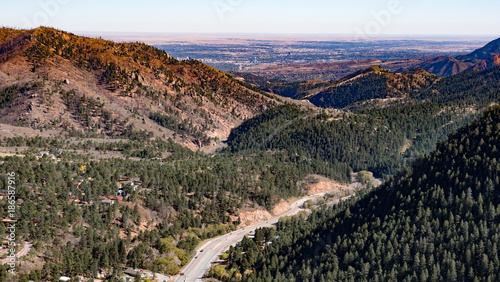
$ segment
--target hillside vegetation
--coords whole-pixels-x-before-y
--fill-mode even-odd
[[[62,137],[48,138],[18,138],[2,138],[0,146],[20,148],[24,146],[30,147],[19,156],[2,157],[0,168],[0,193],[7,190],[7,173],[16,172],[16,198],[19,208],[16,212],[17,239],[21,242],[25,240],[34,244],[34,249],[28,263],[23,262],[24,266],[17,277],[21,281],[27,280],[44,281],[58,280],[60,276],[77,276],[94,277],[99,270],[109,278],[119,278],[124,267],[139,268],[174,275],[193,257],[193,251],[201,241],[232,231],[241,224],[246,224],[240,217],[240,211],[271,211],[281,200],[306,195],[308,187],[299,184],[311,174],[319,174],[347,183],[350,179],[350,171],[344,166],[337,166],[284,152],[275,154],[259,153],[244,155],[226,155],[209,156],[191,151],[171,141],[153,140],[142,138],[135,141],[108,142],[104,140],[75,142]],[[93,159],[84,152],[95,149],[103,155],[121,152],[125,158]],[[0,202],[0,215],[6,218],[9,204],[5,197]],[[0,222],[0,236],[6,236],[8,223]],[[6,277],[6,267],[0,265],[0,280]],[[41,158],[37,153],[43,151],[50,152]]]
[[[288,83],[282,82],[270,82],[266,89],[283,96],[309,101],[318,107],[354,110],[377,107],[386,107],[394,104],[405,105],[416,99],[441,103],[451,101],[497,101],[500,97],[498,89],[500,81],[500,66],[493,66],[481,71],[473,70],[445,78],[440,78],[422,69],[417,69],[399,73],[392,73],[382,68],[376,66],[354,73],[339,80],[328,82],[316,82],[312,81]]]
[[[478,71],[471,71],[463,73],[437,81],[432,87],[421,93],[416,93],[413,95],[415,98],[439,103],[453,101],[478,101],[484,103],[497,102],[500,98],[500,65],[480,72]]]
[[[325,112],[320,114],[304,111],[295,106],[289,105],[278,107],[247,121],[232,131],[228,141],[228,150],[234,153],[245,153],[271,150],[284,151],[318,160],[326,161],[332,164],[339,164],[347,166],[354,171],[369,170],[379,176],[392,175],[415,158],[423,154],[431,152],[438,140],[444,140],[453,131],[475,119],[480,110],[472,104],[455,103],[443,104],[426,104],[421,103],[402,107],[397,106],[378,109],[369,109],[350,114],[342,113],[332,114]]]
[[[499,251],[500,213],[500,167],[497,161],[500,157],[500,106],[488,110],[481,120],[452,134],[447,142],[441,142],[433,153],[418,160],[409,169],[402,172],[379,188],[355,199],[349,200],[333,208],[322,209],[312,214],[305,223],[301,217],[291,218],[278,224],[277,236],[268,247],[261,247],[265,241],[247,239],[230,251],[230,266],[237,268],[240,273],[251,270],[250,274],[243,277],[243,281],[498,281],[500,269]]]
[[[0,29],[0,91],[19,90],[1,101],[0,122],[33,127],[39,129],[63,128],[67,132],[78,132],[82,135],[102,136],[119,136],[130,126],[135,131],[145,130],[157,137],[173,138],[177,142],[195,148],[208,145],[226,138],[231,128],[260,112],[281,103],[279,99],[238,81],[227,75],[195,60],[177,61],[165,52],[142,43],[115,43],[107,40],[83,37],[50,28],[41,27],[33,30]],[[154,114],[168,116],[177,126],[164,128],[149,117]]]
[[[281,106],[246,121],[240,126],[232,130],[228,143],[230,152],[241,152],[257,150],[283,150],[315,159],[328,161],[333,164],[344,164],[354,171],[368,170],[374,172],[379,177],[392,175],[421,155],[431,153],[438,141],[444,141],[452,132],[476,119],[487,106],[497,103],[500,98],[500,67],[494,67],[480,72],[472,71],[446,78],[438,79],[422,70],[417,70],[397,76],[375,67],[361,72],[355,73],[343,79],[345,83],[337,88],[355,90],[366,98],[374,89],[391,89],[400,96],[388,101],[376,102],[383,99],[372,99],[354,103],[341,111],[326,109],[321,113],[303,110],[291,105]],[[405,81],[403,77],[414,82],[419,80],[423,84],[401,84],[397,92],[395,86],[386,88],[390,77]],[[358,97],[352,93],[334,101],[347,101],[351,98]],[[372,81],[380,81],[379,88],[372,85]],[[373,77],[385,77],[384,82]]]

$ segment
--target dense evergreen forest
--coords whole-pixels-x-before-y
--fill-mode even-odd
[[[324,207],[307,218],[295,217],[279,222],[277,236],[272,238],[246,239],[235,248],[230,248],[229,265],[245,275],[243,281],[498,281],[500,270],[499,249],[500,243],[500,168],[498,161],[500,157],[500,105],[487,110],[482,119],[452,134],[447,142],[440,142],[434,152],[417,160],[409,167],[378,188],[331,208]]]
[[[468,123],[477,117],[478,112],[474,104],[468,104],[455,102],[444,104],[433,104],[417,103],[413,105],[365,110],[355,113],[344,113],[336,115],[331,115],[326,112],[319,114],[312,112],[303,111],[292,105],[280,106],[245,122],[239,127],[233,130],[229,140],[229,150],[234,153],[268,150],[283,150],[303,156],[318,160],[325,160],[333,164],[346,164],[354,171],[369,170],[380,176],[386,176],[396,173],[403,165],[408,163],[416,157],[433,150],[437,141],[445,139],[451,132]]]
[[[500,65],[480,72],[476,71],[470,71],[466,72],[439,80],[430,88],[418,93],[411,95],[416,98],[439,103],[453,101],[480,101],[484,102],[493,101],[498,101],[500,98]]]
[[[337,87],[332,88],[317,95],[313,96],[310,100],[314,105],[321,105],[324,107],[343,108],[354,103],[367,100],[381,98],[385,98],[389,90],[387,79],[383,74],[376,74],[372,73],[364,76],[349,84],[343,84]]]
[[[353,171],[370,170],[380,177],[392,175],[416,158],[433,150],[437,142],[445,140],[450,133],[478,118],[484,108],[500,98],[500,67],[496,67],[480,72],[472,71],[434,81],[428,88],[415,87],[405,90],[410,97],[384,107],[364,107],[354,112],[346,111],[336,114],[326,111],[320,114],[299,109],[292,105],[279,106],[245,122],[230,133],[228,151],[235,153],[268,150],[282,150],[320,160],[325,160],[333,164],[347,164]],[[348,91],[343,94],[331,94],[328,99],[342,100],[342,106],[352,105],[355,101],[345,99],[354,99],[358,102],[381,97],[379,91],[384,83],[381,79],[384,75],[388,75],[386,71],[379,74],[370,73],[348,84],[335,88],[337,92]],[[409,72],[405,74],[409,80],[414,74]],[[348,94],[354,90],[357,94]]]
[[[297,184],[311,174],[320,174],[345,182],[350,181],[350,171],[344,166],[332,166],[327,163],[283,152],[274,154],[258,153],[244,156],[231,154],[211,156],[192,152],[170,141],[148,140],[113,143],[86,142],[73,144],[61,137],[51,138],[5,138],[0,144],[4,146],[27,146],[31,148],[24,157],[5,157],[0,167],[1,174],[0,191],[6,191],[7,173],[15,171],[18,185],[16,198],[24,204],[19,205],[17,229],[18,241],[27,240],[48,259],[42,271],[35,271],[19,279],[50,280],[57,279],[60,275],[95,277],[98,271],[104,271],[118,278],[124,266],[155,270],[162,273],[175,274],[190,260],[191,253],[200,241],[234,230],[236,225],[240,224],[239,211],[243,208],[258,208],[271,210],[280,200],[304,195],[305,188]],[[85,155],[66,152],[67,148],[89,150],[100,150],[104,154],[111,151],[121,151],[127,158],[94,160]],[[47,156],[40,158],[35,155],[43,148],[49,150],[55,158]],[[8,211],[8,201],[2,201],[0,212],[3,216]],[[6,226],[0,221],[0,236],[7,234]],[[123,200],[116,199],[117,193]]]

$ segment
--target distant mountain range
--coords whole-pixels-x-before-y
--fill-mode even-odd
[[[491,42],[482,48],[475,51],[470,54],[456,57],[450,57],[442,56],[428,59],[421,63],[415,66],[419,68],[422,68],[439,76],[445,77],[454,75],[465,71],[472,70],[480,71],[491,67],[500,65],[500,38]]]

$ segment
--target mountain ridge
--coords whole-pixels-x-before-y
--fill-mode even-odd
[[[476,50],[469,54],[455,57],[448,57],[444,56],[431,58],[424,61],[416,66],[427,70],[439,76],[446,77],[458,74],[466,71],[473,70],[482,71],[494,66],[500,65],[499,54],[500,56],[500,38],[492,41],[483,47]]]
[[[259,80],[268,85],[264,88],[277,94],[296,99],[308,100],[317,107],[331,107],[344,110],[355,110],[373,108],[381,108],[397,104],[403,105],[415,102],[413,99],[421,100],[423,98],[443,101],[448,99],[480,102],[481,100],[493,102],[500,97],[495,91],[500,82],[499,72],[500,66],[492,66],[482,70],[470,70],[448,77],[440,77],[422,68],[410,69],[396,74],[378,66],[368,68],[358,71],[338,80],[328,82],[318,81],[288,82]],[[500,55],[498,61],[500,62]]]
[[[306,100],[319,107],[330,107],[351,109],[368,106],[361,104],[369,102],[382,103],[379,107],[385,105],[384,101],[397,100],[403,100],[411,96],[413,92],[418,92],[431,86],[431,85],[440,78],[425,70],[420,68],[409,70],[399,73],[393,73],[379,66],[372,66],[353,73],[338,80],[328,82],[316,81],[292,82],[276,82],[268,83],[269,90],[281,95],[295,99]]]
[[[284,102],[283,98],[260,91],[198,61],[177,61],[165,52],[141,43],[115,43],[107,40],[83,37],[51,28],[42,27],[32,30],[17,30],[4,28],[0,29],[0,90],[14,87],[25,90],[23,94],[19,92],[13,102],[0,110],[0,122],[16,124],[44,129],[61,128],[65,131],[79,132],[83,134],[108,135],[124,134],[124,129],[130,126],[153,133],[157,137],[172,138],[178,142],[194,149],[225,139],[234,126],[264,110]],[[169,117],[169,123],[162,123],[163,127],[150,118],[154,113]],[[87,103],[94,104],[94,109],[87,109],[85,104],[80,110],[74,107],[78,99],[87,99]]]
[[[491,58],[492,56],[500,54],[500,38],[497,39],[490,42],[482,48],[478,49],[471,53],[467,55],[459,56],[456,58],[463,60],[476,60],[474,59],[483,60],[487,60]]]

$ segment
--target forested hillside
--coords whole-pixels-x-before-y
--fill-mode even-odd
[[[230,151],[239,153],[266,150],[274,150],[285,151],[318,160],[327,161],[333,164],[345,164],[354,171],[369,170],[380,176],[395,174],[405,164],[422,154],[427,153],[433,150],[437,141],[445,139],[451,132],[468,123],[476,117],[479,111],[473,104],[454,103],[444,104],[419,104],[408,106],[366,110],[354,113],[343,113],[331,114],[325,111],[321,114],[303,111],[294,106],[289,105],[278,107],[243,123],[240,127],[233,129],[228,142]]]
[[[500,99],[500,65],[480,72],[478,71],[471,71],[463,73],[437,81],[432,87],[420,93],[416,93],[412,96],[416,98],[434,102],[465,101],[479,101],[484,103],[488,103]]]
[[[368,68],[355,72],[340,79],[328,82],[316,81],[291,82],[275,81],[267,81],[264,83],[257,79],[248,79],[252,82],[266,90],[277,94],[283,96],[301,100],[307,100],[319,107],[330,107],[340,109],[357,107],[364,102],[373,100],[378,101],[384,101],[388,99],[400,100],[423,91],[434,83],[438,77],[422,69],[409,70],[401,73],[393,73],[379,66],[373,66]]]
[[[476,119],[487,106],[497,102],[500,97],[500,67],[494,67],[481,72],[471,71],[451,77],[435,80],[425,72],[416,70],[405,74],[409,82],[431,83],[428,88],[402,83],[398,91],[406,98],[400,98],[380,104],[373,102],[351,103],[352,111],[345,110],[340,112],[327,110],[320,114],[310,111],[301,110],[294,106],[281,106],[246,121],[240,126],[232,130],[228,143],[230,152],[238,152],[256,150],[284,150],[328,162],[346,164],[354,171],[369,170],[379,176],[392,175],[420,155],[430,153],[438,141],[444,141],[450,133]],[[391,76],[388,72],[374,68],[363,73],[358,73],[344,79],[351,82],[335,89],[353,89],[354,84],[360,83],[359,92],[366,96],[378,88],[369,83],[374,77]],[[357,97],[346,94],[344,98],[353,99]]]
[[[30,148],[20,156],[3,157],[0,166],[0,195],[7,193],[7,174],[15,171],[17,187],[16,198],[19,207],[16,211],[17,240],[20,245],[25,240],[34,244],[31,260],[38,265],[24,264],[36,270],[17,278],[39,281],[56,280],[61,276],[77,276],[94,277],[100,271],[110,278],[119,278],[124,267],[142,268],[173,275],[193,257],[192,250],[203,240],[232,231],[242,222],[239,216],[242,210],[271,210],[280,200],[305,195],[307,187],[297,185],[311,174],[323,175],[346,183],[350,181],[350,172],[346,167],[283,152],[269,154],[264,152],[245,155],[222,154],[214,156],[195,153],[170,141],[154,140],[143,138],[133,141],[108,142],[104,139],[75,141],[61,137],[47,138],[2,138],[0,144],[4,148]],[[124,157],[94,159],[85,153],[91,150],[97,151],[99,156],[121,153]],[[0,216],[7,217],[9,203],[5,197],[0,203]],[[6,236],[8,223],[0,222],[0,236]],[[0,267],[0,281],[6,274],[6,268]],[[47,152],[43,157],[37,152]],[[25,267],[21,273],[26,273]]]
[[[447,142],[441,142],[433,153],[418,160],[411,166],[377,189],[331,208],[322,208],[306,219],[298,217],[279,222],[277,236],[267,244],[261,239],[246,239],[235,248],[230,248],[229,267],[238,268],[239,273],[246,273],[243,281],[498,281],[500,270],[499,249],[500,243],[500,171],[499,159],[500,133],[500,106],[489,108],[480,120],[453,133]]]
[[[325,107],[343,108],[354,103],[367,100],[375,99],[388,98],[389,92],[387,80],[382,74],[371,73],[373,74],[368,74],[358,79],[354,82],[337,86],[313,96],[309,99],[313,104]]]
[[[117,43],[102,39],[84,37],[51,28],[41,27],[33,30],[23,30],[0,28],[0,95],[0,122],[44,130],[59,129],[64,134],[98,137],[123,137],[127,135],[126,131],[143,131],[164,139],[172,138],[176,142],[194,149],[211,145],[226,138],[231,128],[238,125],[245,119],[252,117],[266,109],[282,103],[281,98],[258,90],[196,60],[178,61],[163,51],[142,43]],[[159,124],[158,115],[166,116],[172,122]]]

